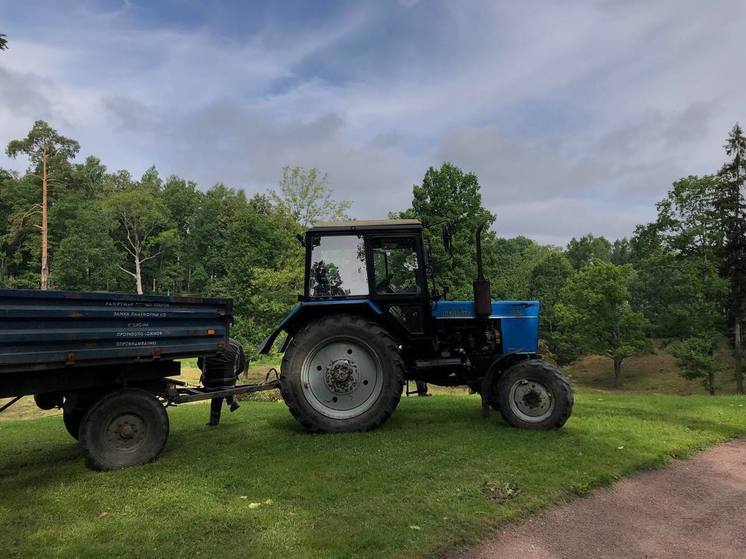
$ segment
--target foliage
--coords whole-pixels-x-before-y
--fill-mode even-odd
[[[607,261],[611,261],[612,253],[612,245],[604,236],[597,237],[591,234],[587,234],[579,239],[574,238],[568,243],[566,253],[567,257],[574,268],[578,270],[592,263],[597,260]]]
[[[715,337],[692,337],[672,344],[671,352],[677,359],[683,377],[690,380],[701,379],[704,387],[711,395],[715,395],[715,374],[723,368],[719,360],[714,357],[717,341]]]
[[[78,142],[60,135],[44,121],[37,120],[25,138],[10,141],[5,152],[9,157],[14,158],[21,153],[27,156],[37,172],[42,163],[45,156],[49,157],[51,167],[55,167],[54,162],[65,162],[75,157],[80,147]]]
[[[598,261],[583,268],[569,280],[561,293],[562,302],[555,306],[560,339],[565,347],[575,347],[582,353],[595,353],[609,357],[614,363],[614,387],[620,386],[622,361],[627,357],[649,351],[651,347],[647,334],[648,322],[642,314],[630,306],[630,286],[635,274],[631,265],[617,266],[607,262]]]
[[[0,170],[0,287],[34,288],[40,285],[39,185],[45,147],[49,164],[49,228],[50,288],[75,290],[140,291],[144,293],[219,295],[235,299],[234,333],[250,348],[260,341],[291,307],[303,286],[303,249],[294,237],[314,220],[344,218],[350,203],[333,199],[326,176],[314,169],[287,166],[274,192],[248,199],[243,190],[219,183],[204,190],[177,175],[162,179],[153,167],[137,180],[125,170],[110,171],[95,156],[74,163],[79,147],[76,141],[59,135],[46,122],[36,121],[26,138],[9,142],[8,154],[30,156],[27,173]],[[536,298],[542,302],[541,327],[544,347],[564,363],[593,350],[618,360],[643,346],[631,331],[678,339],[709,336],[711,332],[728,333],[742,309],[744,282],[744,139],[739,127],[733,128],[726,147],[728,160],[718,174],[680,179],[658,206],[657,220],[637,227],[632,237],[611,241],[591,234],[570,241],[566,250],[541,245],[525,237],[498,238],[492,230],[483,234],[484,268],[496,299]],[[426,170],[421,183],[413,187],[411,208],[391,216],[423,220],[431,266],[439,287],[449,286],[449,298],[470,299],[476,270],[474,233],[479,223],[494,221],[495,215],[484,207],[478,177],[450,163]],[[621,299],[617,280],[604,277],[598,287],[579,284],[604,270],[625,271]],[[446,256],[440,234],[443,222],[454,224],[453,259]],[[614,349],[607,343],[614,322],[628,330]],[[598,318],[593,305],[604,303],[614,310],[616,322]],[[600,337],[593,338],[587,331],[589,323],[599,323]],[[139,246],[139,283],[135,255]],[[583,303],[582,293],[594,296]]]
[[[664,241],[670,249],[680,254],[696,256],[704,260],[713,260],[715,252],[722,242],[722,236],[715,226],[712,202],[718,187],[718,180],[712,174],[701,177],[691,176],[676,181],[665,199],[657,204],[658,213],[657,228],[662,234]]]
[[[651,324],[652,332],[655,337],[667,337],[684,338],[700,335],[704,332],[717,331],[723,328],[722,306],[727,294],[727,283],[719,276],[716,268],[711,262],[697,258],[687,258],[668,252],[643,258],[636,265],[636,274],[631,285],[630,291],[632,304],[641,311]]]
[[[0,33],[0,50],[5,50],[8,48],[7,43],[7,36],[4,34]]]
[[[719,186],[715,194],[713,202],[718,229],[724,239],[720,251],[722,275],[728,280],[730,288],[728,300],[728,317],[734,325],[733,333],[736,377],[739,394],[744,392],[743,371],[742,325],[746,319],[746,138],[738,122],[730,132],[724,148],[729,159],[718,172]]]
[[[128,189],[113,193],[102,203],[102,208],[117,224],[113,235],[121,247],[129,256],[131,266],[118,265],[119,269],[135,279],[136,293],[143,294],[142,268],[145,263],[159,256],[174,243],[176,231],[169,227],[169,214],[166,205],[149,190],[145,182],[139,185],[133,185]]]
[[[433,272],[440,287],[447,286],[453,298],[472,298],[472,282],[476,274],[475,257],[475,232],[478,225],[485,222],[492,223],[496,217],[482,206],[480,186],[475,173],[466,173],[452,163],[443,163],[439,169],[431,167],[426,171],[421,185],[414,185],[412,207],[397,217],[420,219],[426,228],[425,236]],[[448,258],[440,238],[443,223],[449,223],[456,227],[452,242],[453,248],[453,258]],[[492,254],[495,246],[494,234],[488,233],[483,244],[486,254]],[[493,279],[494,262],[486,260],[487,274],[489,279]]]
[[[315,167],[307,170],[300,166],[290,167],[285,165],[279,185],[279,193],[272,191],[271,196],[275,202],[286,207],[288,211],[304,229],[314,222],[322,220],[335,220],[348,219],[347,212],[351,206],[350,202],[345,200],[337,201],[332,197],[332,193],[328,185],[328,175],[320,175]]]
[[[554,251],[548,254],[534,266],[529,275],[529,297],[541,301],[541,323],[545,334],[554,332],[556,328],[555,307],[561,300],[561,291],[575,271],[565,253]]]

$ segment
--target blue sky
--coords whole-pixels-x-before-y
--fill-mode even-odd
[[[179,0],[167,1],[45,2],[0,0],[0,32],[8,35],[10,49],[0,54],[0,145],[23,135],[38,117],[82,143],[81,156],[97,154],[111,170],[126,168],[137,174],[154,164],[165,175],[174,173],[197,181],[203,189],[218,182],[261,193],[277,184],[283,165],[314,166],[327,173],[336,195],[353,200],[353,216],[375,218],[409,205],[412,185],[420,180],[428,166],[450,161],[479,175],[485,204],[499,216],[494,228],[500,235],[524,235],[556,245],[589,231],[614,238],[632,233],[634,225],[652,219],[655,205],[677,177],[715,171],[723,160],[722,143],[732,123],[746,120],[746,3],[738,0],[576,1],[432,1],[422,0],[251,2]],[[21,169],[25,163],[0,157],[0,166]]]

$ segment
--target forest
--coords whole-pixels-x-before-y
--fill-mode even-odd
[[[126,170],[111,171],[94,155],[79,161],[79,142],[60,134],[44,121],[36,121],[26,137],[8,142],[6,155],[28,163],[24,174],[0,168],[0,288],[111,291],[232,297],[235,305],[234,335],[251,349],[288,312],[303,287],[303,250],[295,236],[315,221],[346,218],[352,202],[336,198],[320,170],[288,166],[278,172],[278,183],[249,197],[239,185],[216,184],[204,190],[190,180],[176,176],[162,177],[154,166],[138,178]],[[542,302],[542,352],[563,365],[589,353],[609,357],[615,387],[622,383],[624,359],[652,351],[652,340],[664,340],[677,359],[682,375],[700,382],[710,394],[716,391],[715,374],[725,372],[714,351],[726,345],[733,354],[737,392],[743,392],[742,344],[746,291],[746,137],[737,123],[726,137],[722,167],[707,175],[683,177],[673,183],[666,197],[656,203],[657,220],[637,226],[631,237],[612,240],[589,233],[561,247],[541,245],[526,237],[500,238],[491,230],[484,238],[485,269],[495,299],[536,299]],[[425,229],[435,286],[450,299],[470,298],[475,270],[475,229],[481,222],[494,222],[496,216],[483,206],[478,176],[449,162],[426,170],[421,183],[413,186],[411,206],[389,216],[420,219],[426,226],[448,221],[454,225],[453,258],[446,258],[437,226]]]

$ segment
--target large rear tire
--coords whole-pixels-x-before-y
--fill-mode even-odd
[[[515,427],[537,430],[548,430],[562,427],[571,415],[573,404],[573,393],[569,383],[557,368],[541,360],[533,359],[520,362],[512,366],[501,375],[497,384],[497,398],[500,412],[506,422]]]
[[[167,412],[159,400],[153,394],[141,389],[126,389],[103,397],[91,406],[83,419],[79,433],[79,439],[86,458],[87,465],[96,470],[113,470],[148,463],[156,459],[163,449],[169,435],[169,422]]]
[[[336,315],[325,317],[309,324],[295,335],[283,358],[280,385],[282,396],[291,413],[309,432],[336,432],[365,431],[377,428],[389,418],[399,403],[403,387],[404,367],[396,342],[387,331],[375,322],[353,315]]]

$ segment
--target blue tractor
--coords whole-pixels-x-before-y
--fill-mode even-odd
[[[428,289],[428,269],[421,222],[414,220],[383,220],[317,224],[298,238],[305,247],[305,285],[299,302],[257,350],[262,354],[269,353],[281,332],[288,334],[280,349],[284,353],[280,381],[282,396],[293,415],[310,432],[336,432],[370,430],[382,425],[397,407],[406,381],[419,381],[442,386],[466,386],[481,395],[483,413],[488,416],[490,408],[498,410],[509,425],[530,429],[549,429],[562,427],[572,413],[573,397],[570,385],[557,368],[541,359],[538,350],[539,303],[535,301],[491,301],[490,287],[482,272],[481,237],[482,225],[477,229],[477,269],[473,301],[451,301],[442,299],[435,288]],[[447,252],[451,252],[451,227],[443,226],[443,242]]]

